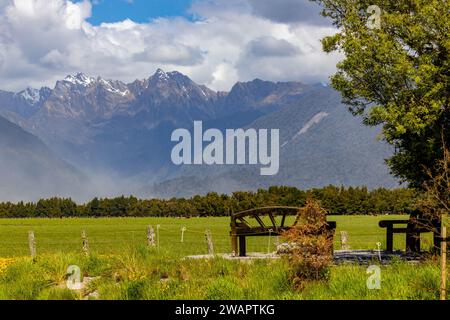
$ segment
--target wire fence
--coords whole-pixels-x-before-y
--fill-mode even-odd
[[[89,230],[89,228],[81,228],[77,230],[72,229],[67,231],[40,230],[40,227],[25,226],[18,230],[11,230],[6,232],[0,228],[0,257],[17,256],[22,256],[29,255],[30,251],[29,246],[28,232],[33,231],[38,254],[60,252],[81,252],[82,248],[82,241],[81,232],[85,229],[91,252],[103,253],[120,252],[127,248],[142,246],[147,246],[147,228],[144,226],[138,229],[118,230]],[[157,245],[160,250],[173,252],[186,255],[207,253],[207,246],[205,232],[207,231],[195,230],[184,227],[183,231],[179,228],[158,227],[154,229],[157,236]],[[211,238],[216,252],[227,253],[231,251],[231,240],[228,232],[210,231]],[[249,248],[256,251],[263,251],[264,247],[267,249],[267,242],[261,239],[249,243]]]
[[[33,230],[35,238],[37,254],[64,252],[82,252],[82,230],[86,231],[91,252],[104,253],[119,253],[130,248],[148,245],[148,226],[152,224],[155,234],[156,244],[160,251],[181,255],[191,255],[206,254],[208,250],[205,232],[209,229],[215,253],[231,253],[232,249],[231,242],[229,220],[225,218],[197,219],[147,219],[74,219],[0,220],[0,257],[25,256],[30,254],[28,232]],[[345,230],[347,234],[347,244],[350,249],[364,249],[377,250],[379,243],[383,249],[386,244],[386,230],[378,227],[378,221],[386,217],[355,217],[337,217],[337,228],[334,240],[334,249],[341,249],[341,237],[340,232]],[[253,237],[247,237],[247,252],[262,252],[275,251],[278,243],[283,242],[283,238],[274,234],[270,236],[260,236],[256,232]],[[395,234],[394,239],[394,249],[405,249],[405,234]],[[422,238],[422,244],[424,248],[432,245],[432,234],[424,234]]]

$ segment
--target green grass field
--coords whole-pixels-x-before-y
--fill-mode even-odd
[[[306,283],[302,290],[295,290],[289,282],[290,267],[285,260],[262,260],[249,263],[221,259],[205,260],[184,259],[185,255],[206,254],[205,229],[211,230],[216,253],[230,252],[229,218],[194,218],[190,219],[172,218],[113,218],[109,219],[14,219],[0,220],[0,299],[87,299],[92,292],[99,299],[246,299],[255,300],[278,299],[439,299],[439,264],[437,260],[432,260],[416,265],[398,261],[382,267],[382,286],[380,290],[368,290],[366,286],[367,274],[365,265],[340,265],[331,267],[328,281]],[[405,216],[336,216],[328,218],[337,222],[338,232],[344,230],[348,232],[351,249],[375,249],[377,241],[384,245],[385,231],[377,226],[380,219],[401,219]],[[96,277],[83,291],[70,291],[65,285],[69,265],[79,265],[83,276]],[[146,248],[146,227],[151,224],[155,228],[160,225],[160,248]],[[263,252],[268,251],[268,237],[256,237],[249,240],[248,251]],[[29,257],[28,230],[35,231],[38,255],[35,262]],[[91,254],[88,258],[82,254],[80,230],[87,230]],[[395,248],[404,249],[404,235],[395,238]],[[181,244],[181,227],[188,229]],[[431,237],[425,236],[424,243],[431,243]],[[339,235],[335,241],[335,248],[339,248]],[[271,250],[276,239],[271,238]]]
[[[25,256],[29,254],[28,241],[28,231],[33,230],[36,238],[38,253],[79,252],[81,248],[81,230],[87,231],[91,252],[102,253],[119,253],[124,249],[146,244],[146,227],[151,224],[156,230],[156,226],[160,224],[160,250],[176,255],[191,255],[205,253],[206,248],[204,235],[206,228],[212,232],[215,251],[219,253],[228,253],[231,249],[229,233],[229,218],[223,218],[108,218],[92,219],[86,218],[64,219],[0,219],[0,257],[10,257]],[[377,249],[376,243],[381,242],[383,248],[385,244],[385,229],[378,228],[378,221],[384,219],[405,219],[405,216],[330,216],[329,220],[337,221],[337,235],[335,239],[335,248],[339,250],[339,231],[344,230],[348,232],[351,249]],[[269,244],[269,237],[253,237],[248,240],[248,252],[266,252]],[[395,235],[395,248],[404,249],[405,235]],[[430,235],[425,235],[423,242],[425,246],[432,244]],[[186,227],[183,244],[181,242],[181,227]],[[277,239],[273,238],[270,241],[272,250]]]

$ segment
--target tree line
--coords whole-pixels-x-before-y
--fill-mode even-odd
[[[301,190],[294,187],[281,187],[262,189],[255,192],[245,191],[235,192],[229,195],[211,192],[203,196],[197,196],[187,199],[183,198],[161,199],[139,199],[133,196],[99,199],[95,198],[84,204],[78,204],[70,199],[60,198],[42,199],[36,202],[20,202],[16,203],[6,202],[0,203],[0,218],[34,218],[85,217],[192,217],[225,216],[241,211],[264,206],[303,206],[308,198],[319,200],[324,208],[331,214],[346,214],[350,215],[359,214],[401,214],[411,209],[417,194],[412,189],[388,189],[382,188],[370,190],[364,187],[342,187],[330,186],[307,190]]]

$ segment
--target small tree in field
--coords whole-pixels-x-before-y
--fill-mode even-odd
[[[445,223],[445,218],[450,214],[450,151],[446,146],[444,138],[442,138],[443,142],[444,156],[442,160],[438,163],[437,169],[435,174],[430,170],[426,170],[428,175],[430,176],[430,180],[425,185],[425,197],[419,205],[424,213],[429,216],[429,219],[439,219],[442,225],[441,227],[440,234],[442,240],[441,245],[441,279],[440,296],[441,300],[446,300],[447,292],[447,264],[446,257],[447,245],[446,247],[447,237]]]
[[[291,276],[294,287],[301,287],[307,280],[316,280],[327,279],[329,272],[329,266],[332,261],[332,238],[330,232],[327,228],[326,213],[317,201],[311,200],[307,200],[306,206],[300,210],[296,226],[284,233],[283,237],[289,245],[288,254],[288,260],[293,272]]]
[[[425,191],[422,196],[417,202],[417,209],[421,211],[427,220],[432,221],[440,221],[442,224],[450,212],[450,151],[446,146],[443,138],[443,159],[441,159],[433,170],[426,168],[424,170],[429,177],[428,181],[424,185],[423,187]],[[439,233],[441,230],[430,230]]]

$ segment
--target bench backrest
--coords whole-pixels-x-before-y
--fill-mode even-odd
[[[284,231],[288,230],[297,224],[299,219],[299,210],[302,209],[298,207],[278,206],[274,206],[270,207],[265,207],[248,210],[231,215],[231,223],[232,233],[239,235],[257,235],[280,234]],[[287,225],[287,216],[296,216],[296,219],[292,225]],[[328,222],[328,228],[334,230],[336,227],[336,222]],[[253,225],[250,221],[256,222]]]

